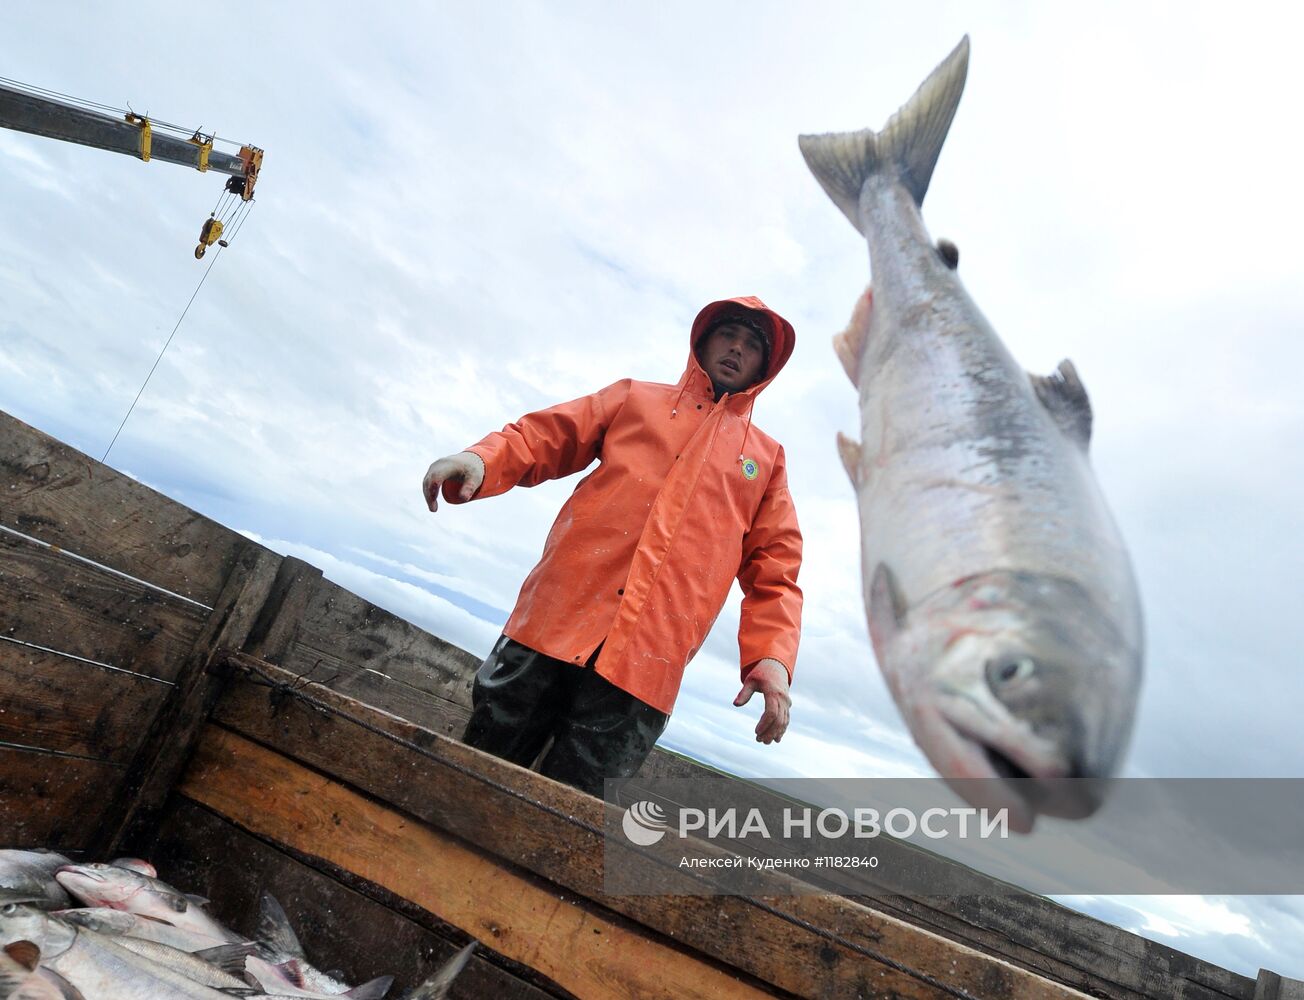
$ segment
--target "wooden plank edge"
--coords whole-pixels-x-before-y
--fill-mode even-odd
[[[211,607],[245,539],[232,530],[0,410],[0,524],[70,552]]]
[[[345,979],[359,983],[387,973],[397,977],[390,994],[397,997],[424,980],[471,940],[468,935],[423,909],[339,867],[245,831],[217,813],[181,794],[171,796],[158,826],[150,830],[148,840],[128,843],[127,854],[152,860],[168,883],[210,899],[211,912],[238,933],[256,936],[262,892],[268,892],[283,904],[311,961],[319,967],[346,970]],[[530,968],[479,946],[454,986],[453,997],[495,997],[501,1000],[575,1000],[574,995]]]
[[[105,813],[101,835],[94,847],[105,857],[112,857],[132,834],[133,827],[148,826],[179,778],[226,681],[226,671],[209,669],[219,648],[242,646],[259,612],[267,600],[282,557],[250,541],[237,558],[214,607],[188,655],[169,698],[155,716],[147,734],[127,772],[122,788]]]
[[[641,933],[582,898],[516,871],[453,837],[372,800],[285,757],[226,730],[210,726],[178,791],[252,834],[277,845],[343,868],[425,909],[494,950],[533,968],[579,996],[607,995],[619,987],[618,994],[655,1000],[689,1000],[693,998],[753,998],[773,995],[678,946]]]
[[[222,723],[357,787],[454,835],[465,837],[503,858],[673,938],[692,940],[694,918],[709,912],[716,921],[728,913],[731,924],[756,930],[727,946],[693,939],[693,947],[793,993],[814,992],[816,982],[851,981],[868,965],[902,970],[900,990],[911,996],[911,983],[942,991],[990,986],[995,976],[1031,996],[1079,995],[1035,974],[835,895],[809,895],[789,877],[776,877],[774,895],[784,897],[782,910],[758,898],[734,896],[691,896],[669,907],[663,897],[605,895],[592,862],[578,864],[566,857],[601,857],[603,802],[314,685],[311,696],[287,686],[273,694],[266,678],[295,677],[275,670],[259,683],[234,685],[216,715]],[[502,809],[519,810],[522,823],[568,841],[566,848],[529,851],[493,825],[473,829],[482,802],[509,795]],[[801,940],[803,962],[779,968],[760,937],[767,935],[776,940]],[[433,794],[415,797],[409,784],[418,767],[431,770],[421,778]],[[367,759],[393,760],[375,781],[364,775]],[[697,883],[686,880],[684,892],[692,893]],[[456,785],[461,799],[446,799]],[[330,716],[332,706],[346,714]]]
[[[286,557],[279,565],[270,593],[242,646],[246,652],[272,663],[280,664],[302,629],[306,610],[323,580],[322,570],[294,557]]]

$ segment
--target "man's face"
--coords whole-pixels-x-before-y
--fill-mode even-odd
[[[760,334],[741,323],[727,322],[714,328],[701,343],[698,352],[698,359],[706,374],[719,386],[730,392],[741,392],[762,378],[765,344]]]

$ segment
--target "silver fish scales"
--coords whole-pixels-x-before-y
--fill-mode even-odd
[[[856,491],[862,530],[862,567],[869,627],[877,660],[912,734],[937,771],[974,805],[1008,809],[1013,828],[1028,831],[1038,813],[1074,818],[1092,814],[1117,770],[1131,730],[1140,682],[1143,642],[1140,600],[1130,560],[1088,461],[1091,407],[1075,368],[1067,360],[1050,376],[1031,376],[1018,365],[964,288],[948,246],[939,251],[924,227],[920,207],[963,89],[970,55],[967,36],[882,130],[800,137],[800,147],[815,177],[868,243],[873,283],[834,348],[860,394],[861,440],[839,436],[839,450]]]

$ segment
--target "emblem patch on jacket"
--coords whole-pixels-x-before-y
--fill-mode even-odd
[[[753,459],[747,458],[742,461],[742,472],[745,478],[750,481],[755,480],[759,473],[759,468],[758,463]]]

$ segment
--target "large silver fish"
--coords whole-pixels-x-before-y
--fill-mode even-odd
[[[0,907],[0,946],[12,957],[16,948],[30,948],[34,959],[59,982],[66,982],[63,997],[83,997],[87,1000],[230,1000],[231,995],[198,983],[171,969],[143,958],[121,947],[114,939],[66,924],[35,908],[10,904]]]
[[[96,863],[82,865],[68,864],[59,868],[54,875],[58,883],[74,897],[89,907],[108,907],[163,921],[193,934],[202,948],[232,943],[243,943],[244,939],[210,917],[197,902],[196,898],[185,895],[167,884],[147,875],[139,868],[123,868],[116,865]]]
[[[963,89],[970,50],[967,36],[881,131],[801,136],[800,149],[823,188],[868,242],[874,286],[834,345],[860,395],[861,441],[839,436],[839,450],[857,493],[862,531],[862,568],[870,632],[876,658],[915,739],[938,772],[974,805],[1009,809],[1012,828],[1029,830],[1037,813],[1076,818],[1093,813],[1118,766],[1131,730],[1141,673],[1143,637],[1139,597],[1129,558],[1088,463],[1091,407],[1073,366],[1065,360],[1051,376],[1030,376],[1017,364],[961,284],[951,255],[933,245],[919,209]]]
[[[59,867],[69,864],[69,859],[54,852],[11,849],[1,849],[0,854],[0,897],[7,901],[26,899],[39,906],[49,909],[69,906],[72,900],[53,877]]]

